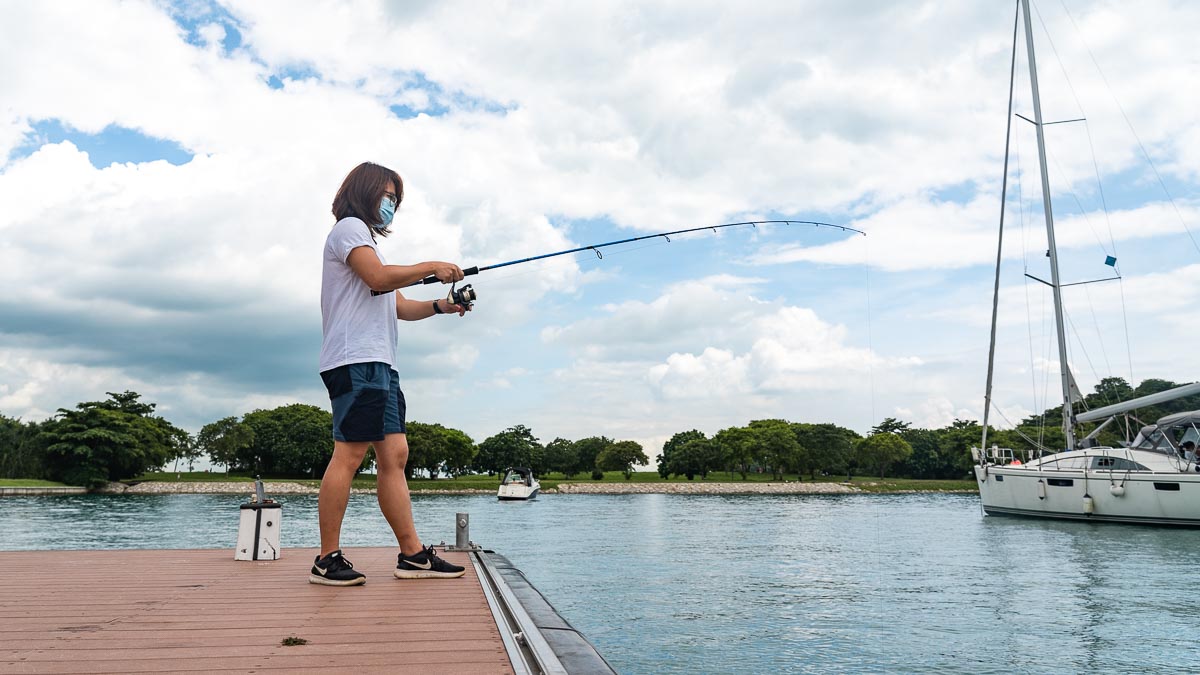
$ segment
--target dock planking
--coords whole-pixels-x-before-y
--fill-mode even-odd
[[[0,581],[0,673],[257,673],[317,671],[367,673],[514,673],[479,581],[467,554],[451,552],[442,557],[466,568],[466,576],[458,579],[397,580],[392,577],[397,548],[354,548],[345,554],[369,579],[364,586],[342,588],[313,585],[306,581],[315,549],[286,550],[281,560],[266,562],[234,561],[230,550],[0,551],[0,566],[9,571]],[[305,645],[283,646],[289,636],[308,641]]]

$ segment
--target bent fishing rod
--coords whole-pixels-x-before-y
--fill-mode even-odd
[[[485,271],[586,251],[593,251],[600,260],[604,258],[599,249],[612,246],[656,238],[663,238],[668,242],[672,241],[669,236],[708,230],[716,231],[723,228],[776,224],[789,225],[810,225],[816,227],[829,227],[866,236],[866,232],[845,226],[815,221],[795,220],[760,220],[736,222],[691,228],[645,235],[585,246],[499,263],[481,267],[477,266],[462,269],[464,276],[475,275]],[[476,298],[474,291],[469,284],[455,291],[453,284],[448,298],[451,302],[469,307]],[[431,275],[410,284],[406,287],[439,283],[439,279]],[[372,290],[373,295],[381,294]]]

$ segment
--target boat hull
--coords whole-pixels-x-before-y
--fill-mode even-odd
[[[1009,466],[986,465],[974,467],[984,512],[989,515],[999,515],[1195,527],[1200,527],[1200,473],[1055,470]]]
[[[502,486],[498,494],[498,499],[502,501],[519,501],[528,500],[536,498],[540,490],[540,486],[530,489],[525,486]]]

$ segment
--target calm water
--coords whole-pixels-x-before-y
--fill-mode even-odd
[[[843,672],[1200,672],[1199,531],[982,517],[974,495],[777,496],[547,495],[528,503],[500,503],[492,497],[419,496],[414,499],[418,526],[426,541],[454,540],[453,513],[470,512],[472,539],[511,558],[567,619],[622,673]],[[241,496],[180,495],[133,497],[95,496],[0,499],[0,549],[151,548],[233,548]],[[342,540],[347,549],[395,544],[371,496],[354,496]],[[316,547],[316,497],[284,497],[283,547]]]

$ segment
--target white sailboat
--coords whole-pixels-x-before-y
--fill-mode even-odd
[[[1200,526],[1200,467],[1194,453],[1184,453],[1185,442],[1200,446],[1200,411],[1170,415],[1143,429],[1127,447],[1101,447],[1094,438],[1113,419],[1137,409],[1200,393],[1200,382],[1086,412],[1075,413],[1074,403],[1080,400],[1068,367],[1060,280],[1029,4],[1029,0],[1019,0],[1023,18],[1040,167],[1044,214],[1048,238],[1051,280],[1063,401],[1063,425],[1066,441],[1065,450],[1020,461],[1011,450],[987,446],[988,415],[991,406],[999,285],[1000,249],[998,255],[981,447],[972,449],[983,512],[989,515],[1012,515],[1085,520],[1191,526]],[[1076,439],[1076,424],[1106,420],[1084,439]],[[1003,241],[1003,214],[1001,218],[1001,248]],[[1016,29],[1014,25],[1014,57],[1016,49]],[[1010,128],[1012,118],[1010,85]]]

